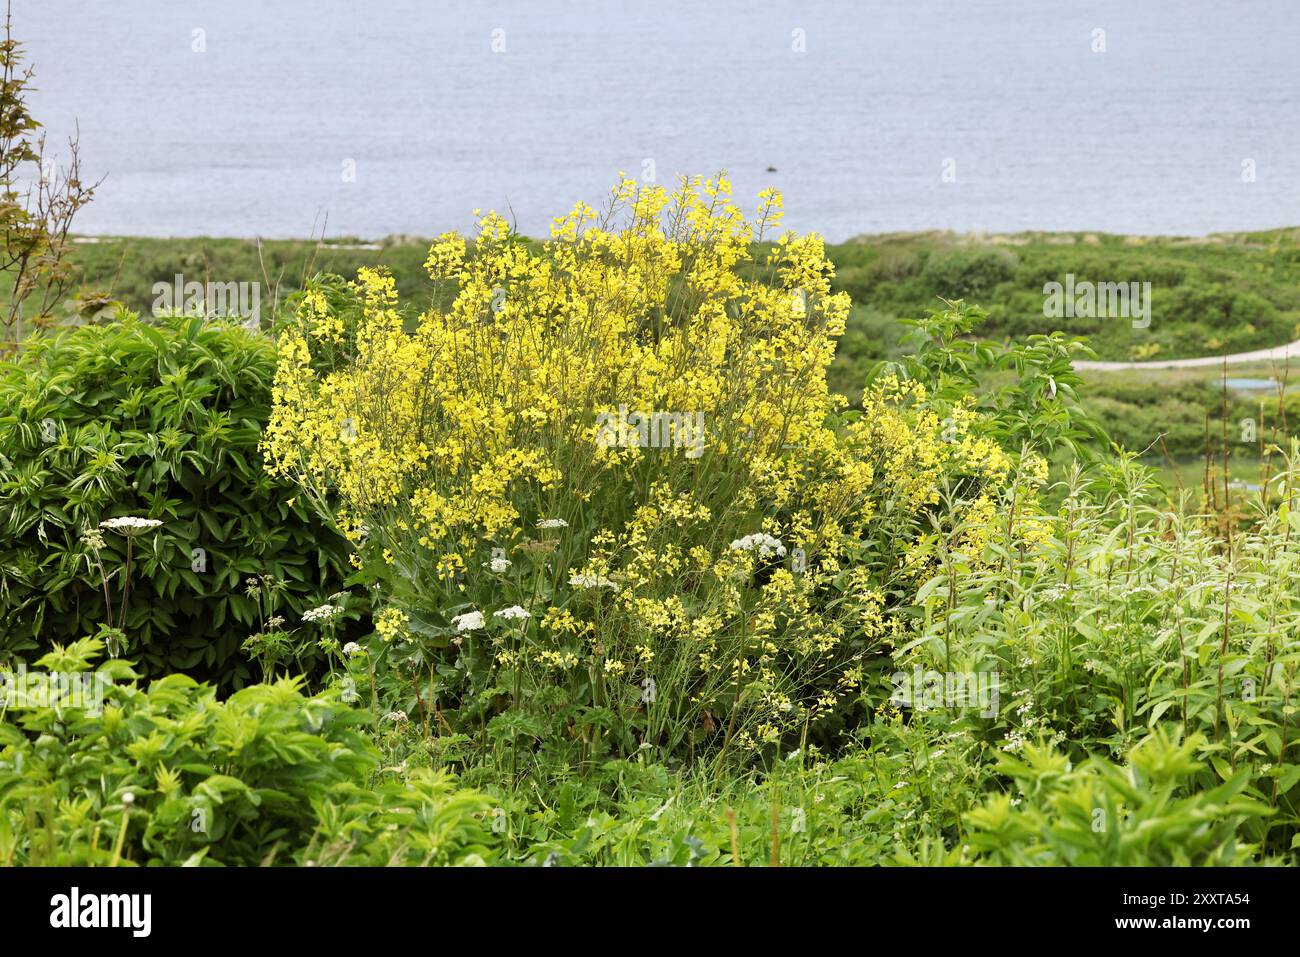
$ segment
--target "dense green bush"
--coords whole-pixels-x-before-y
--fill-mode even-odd
[[[1017,259],[1010,251],[997,249],[955,249],[950,251],[932,253],[921,271],[919,279],[938,296],[948,299],[959,299],[976,297],[987,293],[1001,283],[1009,281],[1015,273]]]
[[[728,866],[1028,865],[1167,866],[1248,864],[1254,846],[1241,838],[1245,821],[1269,814],[1268,806],[1239,796],[1248,774],[1199,790],[1192,776],[1203,767],[1191,755],[1203,741],[1182,742],[1157,732],[1132,750],[1122,765],[1097,755],[1076,764],[1061,753],[1027,744],[1023,758],[1004,754],[953,732],[939,737],[896,720],[879,720],[865,728],[870,741],[858,752],[832,761],[798,751],[776,762],[767,774],[719,780],[667,772],[663,767],[611,762],[599,782],[564,781],[538,810],[526,792],[500,801],[510,816],[504,834],[508,857],[530,864]]]
[[[1298,448],[1292,443],[1289,466],[1275,478],[1274,489],[1292,500],[1264,513],[1226,549],[1199,516],[1160,503],[1150,471],[1128,460],[1102,467],[1095,482],[1071,474],[1057,515],[1039,524],[1037,546],[1019,553],[990,547],[982,556],[941,550],[935,574],[915,594],[923,615],[894,655],[899,669],[1000,675],[997,715],[978,719],[960,708],[925,708],[916,719],[936,735],[972,735],[1006,753],[1030,755],[1028,766],[1000,764],[997,776],[1038,779],[1039,822],[1018,816],[1008,827],[1074,827],[1059,817],[1076,790],[1120,803],[1111,772],[1092,761],[1088,775],[1052,783],[1063,759],[1080,765],[1097,755],[1138,762],[1128,778],[1155,780],[1122,801],[1128,813],[1160,815],[1175,835],[1186,823],[1185,837],[1145,854],[1094,849],[1073,859],[1080,863],[1175,863],[1232,858],[1227,844],[1192,842],[1186,812],[1201,816],[1212,804],[1233,815],[1232,842],[1251,845],[1259,855],[1286,854],[1300,844],[1300,764],[1296,763],[1295,696],[1300,650],[1295,638],[1300,604],[1294,585],[1297,554],[1293,511]],[[1143,761],[1179,769],[1158,774],[1141,770]],[[1171,802],[1191,796],[1198,800],[1180,808]],[[1166,799],[1145,805],[1167,785]],[[1047,754],[1053,746],[1065,752],[1061,759]],[[1010,515],[1010,502],[1004,499],[999,514]]]
[[[151,673],[188,671],[242,684],[249,670],[236,653],[259,623],[259,603],[245,593],[246,578],[270,576],[281,605],[272,612],[293,617],[342,587],[346,544],[263,471],[258,445],[269,408],[276,353],[270,341],[223,322],[177,317],[150,323],[126,314],[108,326],[86,326],[31,340],[18,360],[0,366],[0,617],[4,622],[0,653],[22,653],[112,626],[123,630],[127,647]],[[163,524],[132,539],[129,592],[124,596],[128,538],[97,527],[107,518],[145,516]]]
[[[0,865],[223,864],[483,864],[490,853],[489,800],[470,791],[455,792],[446,774],[416,774],[407,785],[379,781],[379,754],[358,728],[369,716],[347,703],[354,695],[346,685],[312,697],[303,695],[298,678],[247,687],[220,701],[213,688],[181,675],[166,676],[142,690],[125,662],[114,659],[97,672],[108,680],[100,707],[65,690],[43,699],[10,690],[0,731]],[[86,674],[104,646],[96,639],[85,639],[45,655],[36,665],[57,674]]]
[[[1241,796],[1252,775],[1246,767],[1212,786],[1196,787],[1195,775],[1206,766],[1194,757],[1207,743],[1197,736],[1185,742],[1159,730],[1131,750],[1125,767],[1096,756],[1078,766],[1054,749],[1025,744],[1023,759],[1003,754],[996,770],[1014,781],[1016,794],[1002,793],[969,815],[971,848],[988,863],[1003,865],[1145,866],[1227,866],[1248,864],[1255,847],[1238,836],[1250,818],[1262,819],[1273,812],[1267,803]]]
[[[1158,377],[1140,371],[1095,374],[1086,387],[1081,404],[1102,426],[1112,441],[1122,448],[1144,454],[1151,463],[1166,464],[1170,461],[1202,465],[1207,452],[1221,462],[1226,438],[1227,451],[1233,462],[1246,469],[1259,461],[1262,446],[1285,442],[1286,431],[1277,411],[1277,400],[1268,392],[1247,393],[1229,389],[1225,395],[1220,369],[1169,371]],[[1300,403],[1288,402],[1287,426],[1300,421]],[[1242,422],[1249,419],[1253,432],[1243,433]]]

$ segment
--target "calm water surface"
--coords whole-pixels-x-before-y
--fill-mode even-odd
[[[858,233],[919,229],[1069,229],[1186,234],[1300,224],[1300,6],[1298,0],[1125,0],[1118,2],[1019,0],[752,2],[677,0],[646,2],[436,0],[218,0],[15,0],[17,30],[38,70],[35,110],[57,138],[79,121],[86,169],[108,178],[78,224],[81,232],[156,235],[306,236],[328,219],[328,236],[374,237],[468,227],[474,208],[512,210],[521,229],[536,234],[577,199],[599,200],[620,169],[668,182],[678,173],[727,169],[746,202],[769,183],[785,191],[789,225],[843,239]],[[1254,182],[1243,182],[1243,161],[1253,164]]]

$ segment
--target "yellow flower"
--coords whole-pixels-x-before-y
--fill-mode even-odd
[[[599,211],[583,202],[554,220],[546,243],[525,242],[496,212],[480,216],[475,236],[446,233],[433,242],[425,262],[437,303],[417,319],[402,316],[392,275],[379,267],[310,285],[279,339],[272,414],[262,443],[270,472],[296,481],[317,506],[337,508],[337,526],[362,555],[381,541],[383,562],[414,573],[430,610],[464,605],[465,588],[535,588],[537,663],[555,672],[574,668],[581,653],[611,678],[649,668],[679,680],[696,719],[712,721],[737,707],[737,740],[756,746],[797,730],[859,684],[863,641],[882,646],[899,626],[884,598],[959,547],[974,561],[1006,544],[999,488],[1041,483],[1047,463],[1028,458],[1021,468],[990,438],[972,401],[949,406],[918,382],[884,375],[865,391],[861,416],[840,417],[847,401],[828,390],[826,377],[851,304],[831,287],[834,271],[820,236],[780,232],[782,196],[764,189],[752,222],[733,200],[726,176],[685,178],[670,190],[623,176]],[[1051,539],[1031,493],[1018,502],[1016,535],[1027,544]],[[390,607],[375,622],[385,642],[407,633],[406,615]],[[504,548],[516,563],[509,576],[490,574],[478,557]],[[748,535],[780,540],[784,553],[729,549]],[[961,500],[948,515],[939,503],[955,487]],[[562,534],[537,523],[564,517]],[[515,654],[499,650],[498,663],[518,664]],[[498,605],[527,599],[502,594]]]
[[[406,626],[409,622],[409,617],[398,609],[390,607],[381,612],[375,621],[375,630],[385,642],[389,642],[398,637],[405,637],[407,633]]]

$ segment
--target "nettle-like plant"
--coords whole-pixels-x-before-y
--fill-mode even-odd
[[[942,419],[929,409],[923,384],[886,382],[869,394],[870,414],[847,413],[825,378],[850,303],[830,289],[831,268],[819,237],[788,234],[759,246],[782,217],[780,196],[767,190],[752,224],[730,200],[727,181],[696,178],[672,192],[623,181],[601,214],[582,203],[555,223],[549,243],[525,243],[498,214],[483,218],[476,242],[448,233],[433,245],[426,266],[445,297],[408,332],[389,275],[364,269],[354,284],[327,277],[308,288],[280,337],[274,413],[265,439],[272,470],[298,481],[359,546],[356,562],[389,603],[377,619],[376,662],[401,710],[420,711],[424,730],[454,725],[516,761],[542,741],[585,761],[650,747],[665,755],[742,753],[815,732],[854,700],[864,669],[878,655],[902,549],[937,506],[939,485],[950,479],[975,488],[1005,480],[1013,460],[978,431],[980,417],[969,408]]]
[[[279,614],[292,620],[343,586],[347,552],[345,540],[316,519],[289,487],[264,473],[258,446],[269,411],[275,355],[271,342],[230,324],[193,317],[172,317],[152,325],[125,313],[111,326],[89,326],[31,340],[17,360],[0,366],[0,620],[0,654],[20,654],[109,628],[115,652],[132,654],[152,673],[183,670],[239,684],[248,679],[249,665],[238,654],[242,642],[262,625],[257,597],[246,593],[245,579],[270,576],[279,583]]]
[[[1091,459],[1110,444],[1101,426],[1079,405],[1078,386],[1082,383],[1072,364],[1076,358],[1096,357],[1082,339],[1065,337],[1062,333],[1028,335],[1009,344],[977,339],[973,333],[987,320],[983,308],[960,301],[944,301],[942,307],[930,309],[924,318],[899,320],[908,331],[902,342],[908,353],[902,360],[879,362],[871,377],[892,375],[915,381],[929,390],[932,409],[965,409],[977,412],[983,420],[982,431],[1009,449],[1027,446],[1046,454],[1062,447],[1077,457]]]
[[[1055,514],[1036,516],[1018,537],[1025,547],[1007,549],[994,540],[972,550],[941,536],[927,542],[930,558],[915,597],[918,611],[895,657],[902,670],[995,674],[1000,689],[995,716],[978,723],[978,736],[991,748],[1014,754],[1038,742],[1058,746],[1076,763],[1104,754],[1123,758],[1156,734],[1171,733],[1195,744],[1196,768],[1188,770],[1179,793],[1207,792],[1232,783],[1232,792],[1264,809],[1243,822],[1240,835],[1266,853],[1288,853],[1295,845],[1300,817],[1300,771],[1296,695],[1300,677],[1300,600],[1293,585],[1300,559],[1295,510],[1300,477],[1300,446],[1293,443],[1282,470],[1260,494],[1255,526],[1224,540],[1202,516],[1166,499],[1149,469],[1125,455],[1091,473],[1076,468],[1061,483],[1063,495]],[[939,731],[970,724],[960,710],[937,708],[918,714],[915,721]],[[1005,498],[997,505],[998,524],[1026,523]]]

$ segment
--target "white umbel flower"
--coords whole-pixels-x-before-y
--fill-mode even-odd
[[[540,520],[536,523],[536,527],[540,529],[555,529],[568,527],[568,523],[562,519],[553,518],[549,519],[544,519]]]
[[[580,588],[608,588],[612,591],[619,591],[619,584],[604,576],[575,573],[569,577],[569,585]]]
[[[483,564],[487,567],[494,573],[498,574],[503,573],[512,565],[511,561],[503,557],[493,557],[490,562]]]
[[[786,556],[786,548],[778,539],[763,533],[755,533],[733,541],[730,546],[731,550],[756,552],[759,558],[782,557]]]
[[[484,626],[485,620],[481,611],[472,611],[453,617],[451,622],[458,632],[460,632],[480,629]]]
[[[348,642],[343,647],[342,651],[345,656],[352,657],[362,652],[361,646],[355,642]]]
[[[342,609],[331,604],[326,604],[303,612],[302,616],[303,622],[329,621],[342,611]]]
[[[128,516],[108,519],[101,522],[99,528],[127,536],[134,536],[161,526],[164,522],[156,519]]]
[[[530,613],[519,605],[514,605],[494,612],[492,616],[507,619],[525,619],[530,617]]]

